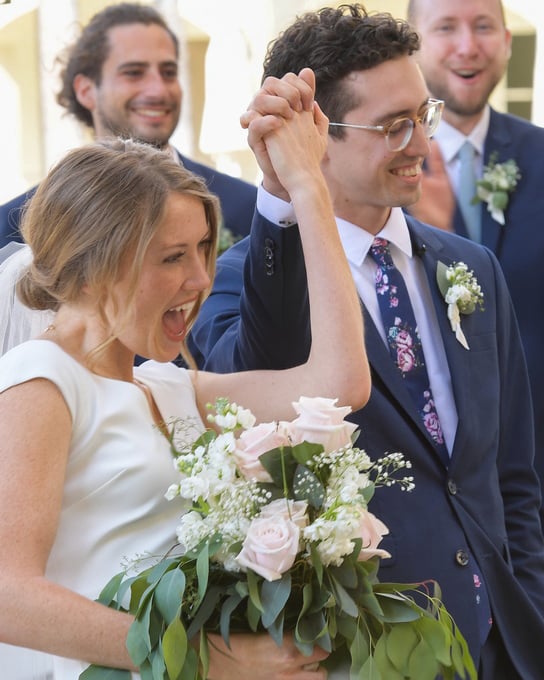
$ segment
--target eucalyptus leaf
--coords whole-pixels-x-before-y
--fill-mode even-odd
[[[304,441],[292,447],[292,456],[300,465],[305,465],[314,457],[324,452],[324,448],[322,444],[312,443]]]
[[[424,638],[420,638],[416,646],[412,652],[408,661],[409,677],[419,680],[435,680],[440,670],[440,665],[436,660],[432,650]]]
[[[190,639],[200,630],[205,627],[209,620],[216,611],[216,607],[222,595],[222,588],[218,585],[213,585],[208,588],[203,599],[195,613],[187,630],[187,634]]]
[[[303,616],[297,621],[296,630],[296,637],[301,642],[307,642],[311,647],[321,638],[328,635],[327,624],[326,620],[322,612],[317,612],[313,614]]]
[[[184,573],[179,569],[172,569],[163,575],[158,584],[155,590],[155,603],[158,610],[164,619],[166,624],[169,625],[173,619],[180,616],[180,609],[185,589],[186,579]]]
[[[321,508],[325,499],[325,488],[317,476],[310,470],[302,465],[298,465],[295,470],[293,481],[293,493],[295,500],[303,500],[308,502],[312,507],[317,509]]]
[[[263,611],[261,619],[264,627],[268,628],[277,617],[285,606],[291,593],[291,574],[286,571],[279,580],[271,581],[263,580],[261,588],[261,602],[263,607]]]
[[[168,674],[170,680],[178,680],[181,676],[187,653],[188,645],[187,634],[184,625],[180,619],[176,617],[165,630],[162,643],[164,660]]]
[[[329,568],[330,573],[334,576],[335,580],[340,583],[345,587],[351,589],[356,588],[358,582],[357,573],[346,558],[341,565],[332,567]],[[358,549],[357,555],[360,551]]]
[[[350,680],[387,680],[387,678],[383,677],[372,656],[369,656],[365,663],[363,665],[358,671],[357,674],[350,673]]]
[[[190,645],[184,668],[185,674],[187,678],[195,678],[200,677],[199,673],[201,668],[203,678],[208,678],[209,662],[209,645],[208,636],[205,630],[201,628],[199,642],[199,654],[197,659],[195,648]]]
[[[78,680],[131,680],[131,672],[127,670],[115,669],[96,665],[92,665],[80,674]]]
[[[436,278],[439,289],[443,297],[445,297],[450,286],[446,273],[448,268],[443,262],[439,261],[437,263]]]
[[[249,569],[247,572],[247,581],[249,592],[249,597],[252,604],[262,613],[264,612],[264,608],[261,601],[259,590],[259,581],[263,579],[256,574],[256,573]]]
[[[168,571],[179,566],[181,559],[178,557],[172,557],[163,559],[150,569],[149,574],[147,579],[150,584],[157,583],[161,580],[164,574]]]
[[[262,610],[258,608],[253,600],[249,596],[247,603],[246,613],[248,624],[250,628],[253,632],[257,631],[259,626]]]
[[[267,628],[268,633],[276,643],[279,646],[281,646],[283,642],[284,624],[284,612],[282,611],[277,617]]]
[[[280,489],[291,489],[297,462],[293,456],[291,447],[287,446],[273,449],[259,456],[259,460],[263,466],[268,472],[272,478],[275,485]]]
[[[230,647],[230,624],[232,612],[240,605],[244,598],[236,591],[228,597],[223,603],[221,607],[220,622],[220,632],[227,646]]]
[[[153,675],[151,664],[147,659],[140,667],[139,671],[141,680],[154,680]]]
[[[413,627],[409,625],[404,625],[400,624],[392,627],[387,637],[386,650],[387,655],[395,669],[405,675],[408,675],[408,660],[410,655],[417,645],[420,639]]]
[[[151,649],[148,626],[146,621],[136,619],[130,627],[127,635],[126,646],[132,660],[139,667],[145,660]]]
[[[377,641],[374,651],[374,658],[376,667],[379,669],[381,676],[385,680],[405,680],[405,676],[399,673],[391,662],[387,654],[387,643],[388,633],[386,629]],[[414,675],[414,680],[422,680],[424,679]]]
[[[113,603],[118,592],[120,586],[125,576],[125,571],[117,574],[113,577],[110,580],[102,590],[97,600],[99,602],[104,605],[109,606]]]
[[[201,550],[198,555],[196,565],[196,569],[198,581],[198,593],[201,600],[204,598],[208,585],[209,569],[209,554],[208,545],[207,543],[203,545]]]
[[[337,581],[333,575],[329,573],[329,578],[332,591],[339,607],[349,616],[356,618],[359,613],[358,607],[353,599],[344,588],[341,583]]]
[[[349,645],[349,649],[351,660],[350,677],[358,677],[358,674],[368,659],[370,654],[370,642],[368,632],[365,626],[357,625],[353,636]]]
[[[390,623],[400,623],[416,621],[421,618],[421,612],[414,608],[412,603],[409,602],[405,599],[393,598],[385,594],[379,597],[379,601],[383,614],[383,621]]]
[[[448,666],[451,662],[451,641],[452,637],[439,622],[439,621],[429,616],[423,616],[417,624],[417,629],[420,633],[426,639],[434,653],[436,658],[439,663]]]
[[[164,676],[166,669],[166,665],[165,665],[163,648],[160,642],[158,646],[152,653],[151,658],[151,668],[153,680],[164,680]]]

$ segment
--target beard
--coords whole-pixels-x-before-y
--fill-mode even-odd
[[[488,102],[489,97],[499,82],[500,78],[496,78],[491,81],[486,89],[469,97],[458,97],[444,82],[427,80],[427,85],[434,98],[442,99],[445,103],[445,108],[460,117],[470,117],[481,113],[484,109]]]

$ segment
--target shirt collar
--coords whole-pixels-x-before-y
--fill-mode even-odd
[[[488,131],[490,116],[490,109],[487,104],[480,119],[470,134],[466,136],[444,120],[441,121],[434,136],[440,147],[445,162],[450,163],[457,156],[458,152],[465,141],[469,140],[483,158],[485,139]]]
[[[393,207],[388,219],[380,232],[374,235],[364,229],[338,217],[336,219],[343,247],[349,261],[354,265],[360,267],[365,259],[373,241],[376,236],[386,239],[398,248],[408,257],[412,258],[413,252],[410,234],[403,211],[400,207]]]

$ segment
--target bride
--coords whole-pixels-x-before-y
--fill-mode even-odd
[[[55,317],[37,319],[42,331],[37,338],[12,347],[0,360],[0,640],[14,647],[0,649],[3,671],[16,647],[34,649],[52,656],[35,675],[23,668],[39,659],[22,654],[10,679],[76,680],[89,663],[137,671],[124,645],[132,617],[94,602],[101,588],[122,566],[122,562],[144,552],[162,554],[172,545],[181,508],[163,496],[176,477],[164,424],[179,416],[191,421],[197,433],[204,429],[206,405],[222,395],[251,409],[259,420],[292,419],[291,403],[302,395],[332,397],[357,409],[369,399],[370,381],[358,299],[338,234],[320,163],[326,144],[327,119],[313,103],[313,72],[305,70],[297,82],[304,109],[289,119],[255,116],[249,125],[250,141],[261,140],[296,212],[303,244],[311,307],[312,350],[306,364],[283,371],[262,371],[223,375],[180,369],[171,362],[184,348],[185,337],[212,282],[218,221],[216,201],[200,180],[177,165],[167,154],[134,142],[114,140],[73,150],[51,170],[32,200],[24,220],[23,235],[33,254],[23,249],[3,264],[4,273],[21,277],[16,289],[24,305]],[[327,655],[317,648],[310,657],[301,655],[288,637],[279,649],[268,635],[236,635],[229,651],[218,638],[211,647],[210,679],[254,679],[256,666],[262,679],[318,680],[326,677],[318,663]],[[134,369],[135,354],[151,359]],[[8,319],[3,316],[0,327],[8,332]],[[27,258],[22,274],[16,272]]]

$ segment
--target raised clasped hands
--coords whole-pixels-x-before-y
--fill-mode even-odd
[[[294,191],[304,186],[304,177],[320,176],[320,165],[327,146],[328,120],[314,100],[315,86],[315,77],[312,69],[304,68],[298,76],[291,72],[281,78],[267,77],[262,86],[240,118],[241,126],[248,130],[248,142],[263,173],[263,186],[268,192],[289,201]]]

